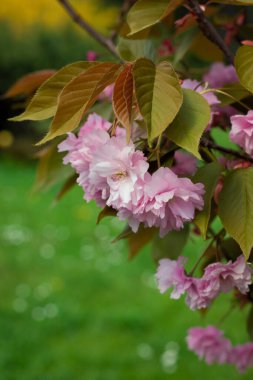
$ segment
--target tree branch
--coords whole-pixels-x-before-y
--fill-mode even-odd
[[[219,152],[231,155],[239,159],[253,163],[253,158],[249,157],[249,156],[239,152],[233,149],[229,149],[221,146],[217,144],[210,140],[203,138],[200,142],[200,146],[205,147],[219,151]]]
[[[114,44],[111,40],[107,38],[102,35],[97,31],[89,24],[85,21],[81,15],[77,12],[69,2],[68,0],[58,0],[58,1],[66,11],[75,23],[77,24],[83,29],[92,37],[98,42],[106,48],[112,54],[116,57],[119,58],[119,56],[116,50],[116,48]]]
[[[228,61],[232,64],[234,63],[234,56],[228,47],[225,43],[220,35],[212,24],[206,17],[198,1],[199,0],[188,0],[188,4],[190,5],[192,12],[195,16],[200,28],[204,35],[211,41],[218,46],[221,51],[223,52]]]

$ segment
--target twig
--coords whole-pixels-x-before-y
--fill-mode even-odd
[[[124,0],[119,12],[118,18],[115,29],[112,33],[111,37],[112,41],[115,41],[117,34],[118,29],[121,27],[125,19],[125,17],[129,10],[134,4],[137,0]]]
[[[116,48],[113,42],[109,39],[103,36],[90,25],[84,19],[75,9],[69,2],[68,0],[58,0],[58,1],[66,11],[76,24],[77,24],[89,34],[98,42],[106,48],[112,54],[116,57],[119,58],[119,56],[116,50]]]
[[[227,59],[232,65],[234,61],[234,57],[232,53],[228,47],[225,43],[220,35],[212,24],[206,17],[198,1],[199,0],[188,0],[188,4],[190,5],[192,12],[195,16],[200,28],[205,36],[211,41],[218,46],[221,51],[223,52]]]
[[[253,163],[253,158],[250,157],[233,149],[229,149],[221,146],[215,143],[214,142],[204,138],[203,137],[199,144],[203,147],[205,147],[216,150],[223,153],[231,155],[239,159],[240,159]]]

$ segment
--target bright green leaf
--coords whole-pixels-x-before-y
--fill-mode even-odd
[[[58,101],[57,111],[54,118],[48,133],[40,143],[41,144],[58,136],[71,131],[78,126],[84,114],[94,103],[104,88],[113,83],[117,75],[121,65],[110,62],[104,62],[92,67],[75,77],[71,82],[66,85],[60,94]]]
[[[172,123],[168,128],[166,132],[169,138],[170,139],[179,146],[190,152],[198,158],[200,158],[198,150],[200,139],[202,135],[210,120],[210,107],[204,97],[196,92],[192,90],[188,89],[183,89],[183,103],[176,117]]]
[[[180,254],[182,253],[183,249],[187,242],[189,234],[189,225],[185,225],[184,229],[177,231],[172,231],[167,234],[164,238],[161,238],[157,235],[154,240],[152,254],[153,259],[157,262],[161,259],[164,258],[177,259]]]
[[[221,173],[222,169],[221,165],[217,162],[212,162],[200,168],[195,175],[193,179],[194,184],[199,182],[203,183],[205,188],[204,201],[204,207],[195,217],[194,222],[198,227],[203,237],[206,238],[206,234],[210,217],[211,207],[211,203],[214,192],[219,178]]]
[[[172,66],[167,62],[162,62],[157,66],[151,61],[142,57],[135,64],[133,70],[136,96],[140,111],[146,123],[149,137],[149,141],[159,136],[173,120],[181,107],[182,101],[182,90],[177,76]]]
[[[134,34],[155,24],[165,18],[175,10],[178,6],[182,4],[183,0],[138,0],[133,6],[130,10],[127,17],[127,21],[131,31],[130,35]]]
[[[241,83],[245,88],[251,92],[253,92],[253,47],[251,46],[241,46],[237,51],[235,59],[235,65],[238,76]]]
[[[24,113],[12,119],[16,121],[31,120],[41,120],[46,119],[52,117],[55,113],[57,108],[57,104],[58,96],[62,90],[72,79],[85,70],[99,63],[97,62],[83,62],[81,61],[70,64],[66,66],[61,69],[42,84],[28,105]]]
[[[248,258],[253,245],[253,190],[253,168],[249,167],[249,168],[238,169],[230,173],[225,179],[223,188],[219,196],[219,215],[223,224],[227,231],[239,244],[243,252],[246,260]]]

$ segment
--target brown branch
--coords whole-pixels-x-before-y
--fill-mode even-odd
[[[198,1],[199,0],[187,0],[191,8],[191,10],[195,17],[200,29],[207,38],[219,47],[219,48],[224,54],[228,61],[232,64],[234,63],[234,56],[233,54],[225,43],[221,36],[210,21],[207,19]]]
[[[58,1],[66,11],[75,23],[77,24],[83,29],[92,37],[98,42],[106,48],[112,54],[116,57],[119,58],[119,56],[116,50],[116,48],[114,44],[111,40],[107,38],[102,35],[97,31],[89,24],[85,21],[83,17],[75,10],[68,0],[58,0]]]
[[[212,149],[213,149],[222,153],[228,154],[233,156],[239,159],[253,163],[253,158],[249,157],[249,156],[239,152],[233,149],[229,149],[221,146],[217,144],[210,140],[203,138],[200,142],[200,146],[205,147]]]

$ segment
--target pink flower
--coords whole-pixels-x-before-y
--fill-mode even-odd
[[[96,61],[98,57],[98,55],[95,51],[89,50],[89,52],[88,50],[86,54],[87,60],[88,61]]]
[[[220,283],[220,287],[219,291],[225,293],[231,291],[232,288],[237,288],[242,294],[246,294],[248,292],[249,286],[252,282],[252,277],[253,271],[251,267],[247,263],[241,254],[234,263],[230,261],[225,264],[221,263],[216,263],[208,265],[205,269],[204,273],[204,277],[210,280],[214,279],[218,279],[219,283]]]
[[[204,358],[207,364],[218,363],[222,364],[227,362],[231,351],[232,346],[230,341],[223,336],[223,331],[219,330],[213,326],[209,326],[205,328],[197,327],[189,329],[187,339],[188,348],[196,353],[200,358]]]
[[[125,137],[112,137],[107,143],[100,147],[93,159],[90,168],[89,180],[91,185],[94,189],[100,189],[107,204],[117,209],[121,207],[127,207],[132,200],[135,200],[135,197],[139,197],[138,192],[139,188],[143,186],[144,177],[149,165],[146,161],[146,159],[141,151],[135,151],[135,148],[132,142],[127,145]]]
[[[235,346],[231,351],[229,356],[228,361],[231,364],[235,364],[239,372],[243,372],[253,365],[253,345],[252,341],[247,343]]]
[[[188,153],[178,150],[177,150],[174,155],[174,164],[172,168],[173,172],[179,176],[190,176],[194,175],[197,169],[197,159],[192,155]]]
[[[107,131],[111,125],[108,121],[95,114],[91,114],[80,130],[77,137],[73,133],[69,133],[67,138],[63,142],[59,144],[58,149],[60,152],[65,151],[69,152],[64,159],[64,164],[70,163],[71,165],[79,175],[77,182],[81,185],[85,192],[85,199],[88,201],[94,198],[100,206],[106,205],[102,198],[101,192],[96,189],[91,190],[90,181],[89,182],[90,165],[97,150],[111,139]]]
[[[111,85],[107,86],[99,96],[99,99],[102,100],[107,100],[111,101],[112,99],[113,94],[114,86],[112,83]]]
[[[177,261],[168,259],[163,259],[159,261],[159,265],[157,271],[156,276],[159,286],[160,292],[163,293],[169,288],[174,287],[173,291],[171,294],[171,299],[179,299],[182,294],[184,294],[191,284],[191,278],[186,276],[183,264],[184,264],[185,258],[181,256]]]
[[[168,168],[161,167],[151,175],[146,177],[145,192],[147,199],[143,213],[139,215],[139,221],[144,222],[146,226],[150,227],[154,226],[160,228],[160,236],[164,236],[168,232],[172,230],[178,230],[183,228],[184,223],[193,220],[196,209],[200,210],[203,206],[203,201],[204,187],[201,183],[195,184],[188,178],[180,178]]]
[[[231,125],[232,125],[230,133],[230,140],[237,144],[244,149],[246,153],[253,157],[253,111],[251,110],[252,111],[248,111],[247,115],[236,115],[231,117]]]
[[[144,179],[144,189],[143,193],[139,192],[139,196],[135,203],[130,204],[127,208],[120,209],[118,213],[120,220],[128,219],[129,224],[135,233],[140,223],[144,223],[145,227],[159,227],[161,237],[171,230],[178,230],[182,228],[185,222],[189,222],[194,218],[195,210],[203,208],[203,202],[204,186],[201,184],[194,184],[187,178],[180,178],[168,168],[161,167],[151,175],[146,172]]]
[[[236,72],[236,71],[233,65],[227,65],[229,66],[223,65],[225,64],[221,62],[217,62],[213,64],[212,64],[207,73],[203,76],[204,81],[208,82],[209,86],[213,88],[218,88],[222,87],[227,84],[238,82],[238,78]]]
[[[79,175],[83,170],[87,170],[90,163],[94,154],[95,150],[108,141],[109,141],[109,135],[107,132],[111,125],[108,121],[95,114],[91,114],[81,128],[77,137],[72,133],[68,133],[68,137],[64,141],[58,145],[59,152],[68,151],[69,153],[65,156],[64,160],[64,164],[70,163],[71,165],[76,171]]]
[[[208,307],[208,306],[221,292],[226,293],[230,291],[234,288],[237,288],[241,293],[245,294],[249,291],[249,286],[252,282],[253,269],[245,262],[243,255],[240,255],[234,263],[230,261],[225,264],[219,262],[207,266],[204,271],[204,275],[200,278],[196,278],[186,275],[184,269],[183,265],[185,262],[182,257],[179,257],[178,261],[166,259],[160,260],[157,272],[158,287],[162,293],[171,287],[174,287],[174,294],[178,294],[178,298],[185,293],[187,293],[186,302],[190,309],[194,310]],[[171,298],[175,298],[172,292]]]
[[[199,93],[203,92],[205,90],[201,83],[196,80],[189,79],[185,79],[182,84],[182,88],[190,89],[195,91]],[[206,92],[208,93],[201,94],[206,100],[210,106],[213,106],[220,103],[220,102],[217,97],[213,92]]]

